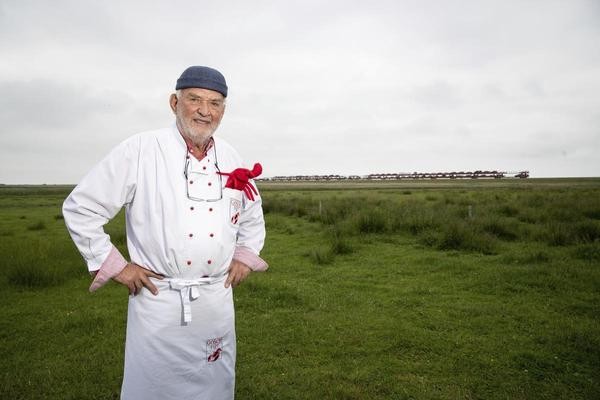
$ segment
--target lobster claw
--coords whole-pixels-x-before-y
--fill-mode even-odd
[[[254,195],[258,195],[258,192],[249,180],[258,176],[262,173],[262,167],[260,163],[255,163],[252,170],[244,168],[237,168],[230,173],[218,172],[218,174],[228,177],[225,187],[242,191],[245,193],[247,198],[252,201],[254,200]]]
[[[258,177],[262,172],[262,167],[260,163],[255,163],[252,170],[251,171],[252,174],[251,177],[252,178]]]

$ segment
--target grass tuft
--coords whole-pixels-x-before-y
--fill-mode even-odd
[[[357,228],[360,233],[381,233],[385,232],[386,228],[386,219],[384,215],[377,210],[370,210],[359,214],[357,218]]]
[[[308,255],[312,262],[318,265],[326,265],[331,264],[334,260],[334,255],[331,249],[321,248],[316,248],[309,250]]]
[[[65,231],[64,235],[57,236],[45,235],[41,237],[32,235],[27,242],[13,241],[9,251],[5,251],[5,256],[0,257],[0,276],[4,276],[7,282],[12,286],[27,288],[35,288],[57,286],[72,278],[82,276],[85,272],[85,268],[78,254],[74,254],[73,247],[67,240]]]
[[[304,301],[295,288],[286,285],[272,284],[268,285],[249,280],[238,288],[238,292],[249,293],[244,299],[252,299],[248,302],[238,303],[236,306],[244,307],[249,306],[254,309],[258,303],[261,303],[269,309],[276,308],[290,309],[299,307],[304,305]]]
[[[458,223],[455,223],[448,226],[442,233],[438,240],[437,247],[441,250],[464,250],[478,252],[485,254],[495,254],[496,241],[490,234],[482,234],[478,232],[470,225]]]
[[[597,243],[579,245],[574,249],[572,253],[575,258],[591,262],[596,262],[600,261],[600,243],[596,242]]]
[[[340,255],[349,254],[353,253],[354,249],[352,244],[349,239],[342,235],[341,231],[336,227],[334,227],[332,236],[331,247],[331,251],[333,254]]]
[[[590,242],[594,242],[600,239],[600,224],[594,221],[583,221],[575,225],[574,229],[578,242],[583,242],[585,243]]]
[[[567,224],[560,222],[553,222],[546,225],[546,228],[542,235],[542,236],[549,245],[554,246],[566,246],[572,243],[573,240],[572,235],[570,228]]]
[[[7,271],[6,275],[8,283],[14,286],[18,286],[26,288],[37,288],[48,287],[62,284],[65,280],[65,275],[58,269],[32,265],[28,265],[17,268],[12,268]]]
[[[516,217],[519,213],[519,209],[511,205],[504,205],[499,208],[499,213],[502,215],[506,217]]]
[[[551,257],[546,251],[542,250],[524,250],[517,253],[511,253],[504,255],[501,259],[503,263],[510,264],[540,264],[547,263],[551,261]]]
[[[587,217],[591,219],[598,220],[600,220],[600,209],[594,209],[586,211],[585,210],[584,215]]]
[[[403,228],[414,235],[418,235],[422,232],[433,228],[438,225],[438,221],[436,221],[436,217],[432,209],[428,208],[423,208],[413,207],[404,211],[399,220],[394,221],[395,225]]]
[[[513,241],[519,238],[515,226],[503,219],[493,219],[483,224],[483,231],[484,231],[500,239],[508,241]]]
[[[44,222],[43,221],[39,221],[35,223],[27,226],[27,229],[33,231],[42,230],[46,229],[46,226]]]

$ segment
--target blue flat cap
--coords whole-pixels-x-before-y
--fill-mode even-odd
[[[176,90],[188,88],[202,88],[216,91],[220,93],[226,98],[228,90],[224,76],[218,71],[212,68],[204,66],[190,66],[181,75],[176,84]]]

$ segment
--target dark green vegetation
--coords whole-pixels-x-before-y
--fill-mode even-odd
[[[236,290],[238,349],[237,399],[592,399],[600,397],[600,180],[510,181],[380,183],[348,187],[337,185],[261,185],[269,235],[263,254],[272,266],[267,273],[255,274]],[[79,254],[69,240],[59,210],[68,188],[6,188],[0,188],[0,348],[1,354],[0,399],[117,399],[120,387],[127,291],[113,283],[93,295],[86,292],[90,280]],[[122,214],[106,228],[116,245],[125,251]]]

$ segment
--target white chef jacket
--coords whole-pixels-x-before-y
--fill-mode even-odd
[[[187,146],[174,124],[169,128],[138,134],[124,141],[88,173],[65,201],[63,211],[69,232],[91,271],[98,270],[113,248],[108,235],[101,229],[125,204],[126,214],[127,244],[131,261],[166,276],[218,276],[226,272],[235,246],[244,247],[258,255],[264,243],[265,234],[260,195],[250,202],[238,190],[223,188],[223,200],[216,202],[201,202],[190,200],[186,194],[189,188],[191,198],[219,198],[217,183],[225,184],[227,177],[218,178],[215,172],[215,151],[220,172],[229,172],[243,165],[240,157],[231,146],[219,138],[214,138],[215,144],[202,161],[187,157]],[[184,172],[187,159],[191,162],[189,178],[186,183]],[[231,219],[241,210],[238,221]]]
[[[229,144],[217,137],[201,162],[187,153],[187,145],[174,124],[169,128],[138,134],[122,142],[88,173],[64,202],[63,212],[69,232],[91,271],[98,270],[114,250],[109,237],[102,228],[125,205],[126,211],[127,244],[131,261],[166,277],[164,281],[153,280],[159,290],[158,297],[145,290],[129,299],[128,321],[122,398],[167,399],[174,398],[233,398],[235,351],[234,315],[231,288],[224,288],[224,279],[237,245],[258,255],[264,243],[265,233],[260,195],[250,202],[239,190],[225,188],[226,176],[220,177],[216,171],[229,172],[243,166],[240,156]]]

